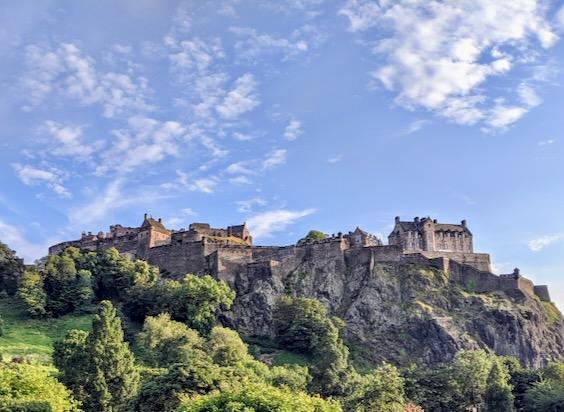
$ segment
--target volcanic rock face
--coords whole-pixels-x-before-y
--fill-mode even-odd
[[[547,361],[564,359],[564,320],[551,303],[541,301],[536,297],[521,293],[502,292],[476,293],[466,290],[445,271],[434,266],[403,261],[397,262],[358,262],[332,256],[325,259],[304,259],[289,270],[276,261],[262,262],[252,265],[229,282],[238,294],[231,312],[225,314],[225,321],[247,336],[273,336],[272,318],[278,297],[285,294],[319,299],[331,313],[343,319],[346,325],[343,333],[352,353],[357,359],[374,363],[385,360],[404,365],[414,362],[431,365],[450,360],[459,349],[486,349],[501,355],[515,355],[525,366],[534,367],[544,365]]]

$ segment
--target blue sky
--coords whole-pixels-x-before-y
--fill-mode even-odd
[[[538,284],[548,283],[555,300],[564,308],[564,126],[563,97],[564,71],[564,3],[535,0],[462,0],[458,1],[386,0],[186,1],[126,0],[89,2],[21,1],[5,4],[0,11],[0,237],[29,261],[45,254],[49,244],[79,236],[82,230],[106,230],[111,223],[138,225],[145,211],[164,219],[171,228],[181,228],[193,221],[206,221],[217,227],[248,221],[259,244],[290,244],[313,228],[333,233],[361,227],[386,238],[396,214],[406,219],[429,215],[447,223],[468,219],[478,251],[491,253],[498,273],[518,267]]]

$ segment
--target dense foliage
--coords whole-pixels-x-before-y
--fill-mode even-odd
[[[343,326],[341,319],[328,316],[326,308],[318,301],[313,299],[284,297],[279,301],[274,320],[277,340],[280,346],[309,355],[312,359],[312,366],[311,370],[313,378],[311,389],[315,392],[325,395],[343,395],[346,390],[347,376],[350,372],[349,353],[340,336],[340,331]]]
[[[262,411],[281,412],[338,412],[342,410],[338,403],[324,400],[317,396],[312,396],[302,392],[296,392],[263,384],[249,384],[236,389],[212,392],[206,395],[187,400],[179,410],[185,412],[214,412],[219,411],[242,412],[258,412]]]
[[[78,411],[78,405],[72,398],[68,389],[53,376],[53,371],[48,367],[35,365],[12,363],[6,364],[0,362],[0,412],[33,411],[41,412],[45,411],[58,412],[63,412]]]
[[[16,256],[15,252],[2,242],[0,242],[0,291],[11,295],[15,294],[18,286],[19,279],[24,271],[23,262]]]

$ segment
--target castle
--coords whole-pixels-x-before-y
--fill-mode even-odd
[[[314,262],[328,258],[336,266],[345,266],[350,263],[373,266],[378,263],[409,263],[430,265],[444,270],[451,279],[476,292],[503,291],[510,293],[536,296],[543,300],[550,301],[547,285],[536,286],[516,269],[513,273],[499,276],[492,273],[489,254],[474,252],[472,235],[465,220],[458,224],[443,224],[429,217],[410,221],[402,221],[396,216],[394,228],[388,237],[388,245],[384,245],[381,240],[357,227],[353,232],[333,234],[322,240],[302,240],[295,245],[285,246],[254,246],[252,237],[246,224],[231,226],[224,228],[212,228],[208,223],[191,223],[188,229],[174,230],[167,229],[161,219],[154,219],[146,214],[140,227],[125,227],[118,224],[110,226],[110,232],[83,233],[80,239],[57,244],[49,248],[49,254],[58,254],[71,245],[89,251],[115,247],[120,253],[144,260],[159,267],[163,275],[170,277],[180,277],[187,273],[202,274],[208,273],[232,285],[236,283],[242,273],[248,278],[275,274],[283,279],[294,271],[306,258]]]

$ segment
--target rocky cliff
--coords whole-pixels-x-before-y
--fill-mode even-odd
[[[477,293],[459,282],[450,271],[430,264],[405,260],[397,262],[364,262],[333,256],[311,259],[306,257],[289,270],[275,261],[257,262],[228,280],[237,293],[237,298],[231,312],[225,314],[225,320],[247,336],[273,336],[272,317],[278,297],[284,294],[317,298],[334,314],[345,320],[344,336],[356,360],[372,363],[387,360],[402,365],[411,363],[434,364],[448,360],[459,350],[484,348],[499,354],[517,356],[525,366],[538,367],[550,360],[564,359],[564,320],[553,304],[519,291]]]

